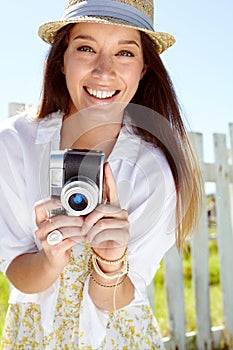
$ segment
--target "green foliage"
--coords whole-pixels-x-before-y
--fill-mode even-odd
[[[0,271],[0,341],[1,339],[2,331],[4,324],[5,315],[7,310],[8,301],[9,291],[9,285],[7,280],[5,276],[4,277]]]

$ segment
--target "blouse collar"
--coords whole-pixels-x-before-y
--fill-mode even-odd
[[[136,162],[141,142],[140,138],[133,133],[130,120],[130,117],[126,111],[124,117],[124,121],[119,135],[116,143],[108,159],[109,162],[114,159],[125,158],[130,158],[130,161],[134,163]],[[59,147],[61,130],[64,113],[58,112],[54,112],[46,117],[39,120],[39,121],[35,143],[38,144],[43,144],[52,142]],[[130,150],[126,145],[126,139],[128,143],[130,140]]]

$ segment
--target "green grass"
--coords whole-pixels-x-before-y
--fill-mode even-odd
[[[5,276],[0,272],[0,340],[1,340],[3,325],[4,327],[4,322],[5,316],[7,309],[8,301],[9,289],[9,285],[7,280]]]
[[[219,277],[219,261],[216,241],[209,241],[209,261],[210,283],[210,296],[211,322],[212,326],[219,326],[223,324],[222,299]],[[165,292],[164,279],[163,264],[162,264],[156,275],[155,282],[155,310],[157,319],[163,336],[169,336],[167,309]],[[187,328],[187,332],[195,330],[194,294],[192,288],[192,271],[190,255],[188,251],[184,253],[183,263],[184,275],[185,297],[185,304]],[[0,272],[0,340],[1,337],[4,320],[7,308],[7,304],[9,289],[8,283],[5,277]]]

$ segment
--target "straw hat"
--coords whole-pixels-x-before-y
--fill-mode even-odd
[[[38,35],[47,43],[52,44],[58,30],[70,23],[90,22],[111,24],[125,26],[145,32],[155,44],[157,53],[160,54],[172,45],[174,44],[175,40],[173,36],[169,34],[161,32],[156,32],[153,27],[153,12],[154,14],[153,0],[73,0],[68,0],[65,9],[65,11],[61,20],[53,21],[42,24],[39,28]]]

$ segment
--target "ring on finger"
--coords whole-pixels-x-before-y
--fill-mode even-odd
[[[63,237],[62,233],[58,230],[53,230],[55,231],[50,232],[47,237],[47,241],[49,245],[55,245],[61,243],[63,239]]]

